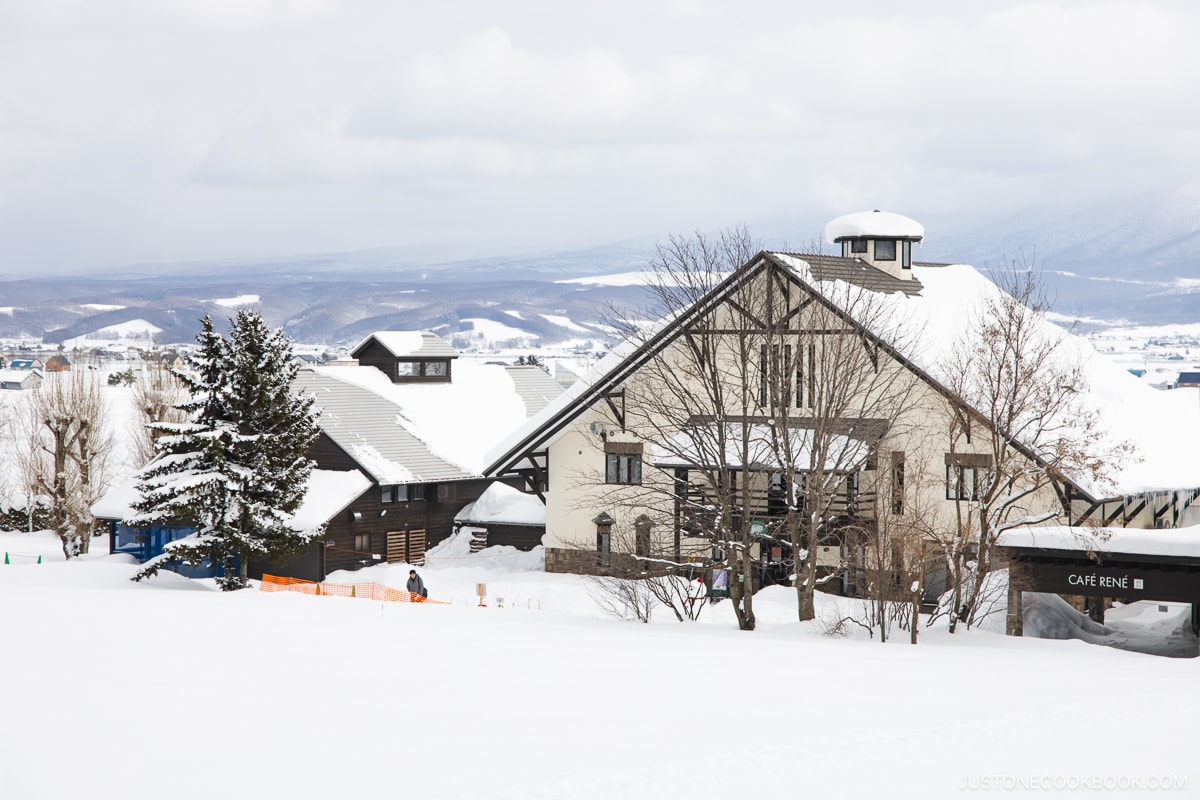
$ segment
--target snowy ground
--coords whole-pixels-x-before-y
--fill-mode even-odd
[[[1068,641],[1014,639],[978,631],[952,637],[940,630],[923,632],[921,646],[823,637],[819,625],[793,623],[790,590],[760,592],[761,630],[742,634],[732,626],[726,602],[701,624],[637,624],[599,616],[582,578],[534,572],[537,557],[496,549],[474,558],[452,547],[433,554],[423,573],[433,598],[454,601],[449,605],[415,605],[249,591],[226,594],[167,573],[143,585],[127,581],[134,565],[98,554],[65,564],[51,535],[5,533],[0,542],[13,564],[0,567],[3,644],[0,679],[0,796],[15,798],[407,797],[416,798],[668,798],[689,795],[877,797],[947,797],[987,785],[1020,791],[1074,785],[1130,787],[1122,796],[1182,796],[1200,787],[1190,734],[1200,703],[1195,687],[1200,660],[1158,658]],[[379,567],[352,575],[402,585],[408,569]],[[487,583],[487,608],[477,607],[474,586]],[[1179,791],[1151,791],[1165,779]],[[828,600],[822,613],[843,611]]]

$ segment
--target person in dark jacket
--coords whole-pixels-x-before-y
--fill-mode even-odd
[[[422,579],[415,570],[410,570],[407,585],[407,590],[411,593],[416,594],[424,598],[428,596],[427,590]]]

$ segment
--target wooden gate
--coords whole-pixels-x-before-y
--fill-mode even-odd
[[[426,540],[426,531],[422,530],[397,531],[387,532],[387,563],[407,563],[417,566],[423,566],[425,562]]]

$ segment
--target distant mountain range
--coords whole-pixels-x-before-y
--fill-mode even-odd
[[[156,337],[160,343],[191,342],[203,313],[223,320],[239,302],[254,305],[272,325],[281,325],[296,341],[334,345],[350,345],[376,329],[424,329],[437,331],[463,348],[605,339],[604,313],[609,304],[638,305],[641,289],[559,282],[566,279],[636,271],[646,265],[655,243],[647,238],[580,249],[505,256],[442,259],[437,248],[400,248],[258,260],[145,265],[84,277],[54,277],[0,282],[0,336],[55,343],[140,319],[162,330]],[[1115,322],[1162,324],[1200,321],[1200,191],[1181,191],[1169,197],[1133,201],[1120,211],[1078,213],[1053,219],[1035,215],[998,222],[984,229],[930,237],[916,256],[921,260],[963,262],[987,269],[1015,259],[1042,265],[1059,313]],[[749,227],[771,248],[810,249],[771,234],[783,226],[777,221]]]

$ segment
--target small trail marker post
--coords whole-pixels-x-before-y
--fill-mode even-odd
[[[486,607],[486,605],[483,601],[486,593],[486,584],[482,583],[476,583],[476,590],[478,597],[478,607]]]

